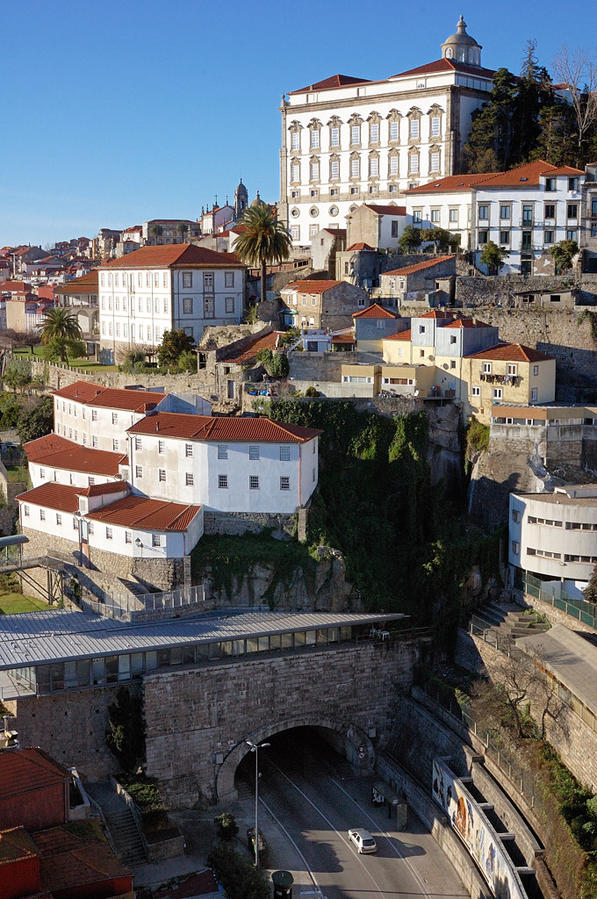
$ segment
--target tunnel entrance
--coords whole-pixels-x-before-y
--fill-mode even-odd
[[[375,750],[370,738],[361,728],[329,720],[308,722],[303,719],[299,721],[289,721],[261,729],[257,733],[247,734],[246,740],[259,745],[266,743],[271,745],[260,750],[260,769],[262,761],[267,764],[266,753],[272,759],[283,758],[306,775],[313,765],[323,762],[337,766],[342,761],[354,771],[366,773],[372,770],[375,760]],[[217,774],[217,802],[228,801],[237,797],[240,782],[254,784],[254,754],[244,738],[224,758]]]

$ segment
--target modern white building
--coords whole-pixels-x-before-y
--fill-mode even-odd
[[[414,225],[422,229],[440,227],[460,235],[462,249],[474,251],[477,262],[484,245],[491,241],[508,252],[501,273],[553,274],[553,261],[548,253],[551,247],[563,240],[570,239],[579,242],[582,206],[582,194],[586,173],[568,166],[556,167],[540,159],[505,172],[464,175],[453,175],[428,182],[406,192],[406,210]]]
[[[318,430],[280,423],[266,418],[196,416],[183,414],[155,412],[128,429],[130,481],[133,489],[156,497],[198,503],[208,510],[217,512],[291,514],[308,501],[318,483]]]
[[[597,484],[557,487],[553,493],[510,495],[509,536],[509,563],[512,568],[535,576],[544,582],[559,581],[565,594],[573,598],[582,598],[582,591],[591,577],[597,558]]]
[[[295,246],[308,246],[311,237],[321,228],[345,227],[345,216],[361,203],[395,200],[406,190],[435,177],[440,178],[458,171],[462,149],[468,137],[472,113],[486,101],[492,88],[494,71],[481,67],[481,46],[466,31],[466,24],[461,16],[456,32],[442,44],[440,59],[377,81],[342,75],[334,75],[284,95],[281,104],[282,124],[280,217],[289,227]]]
[[[197,343],[206,325],[238,324],[242,319],[245,287],[245,268],[236,257],[191,244],[173,244],[165,246],[146,246],[103,264],[99,269],[99,300],[100,346],[113,352],[137,346],[156,348],[160,344],[165,330],[181,329]]]

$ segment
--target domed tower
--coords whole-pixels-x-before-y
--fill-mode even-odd
[[[245,209],[248,207],[248,192],[246,186],[242,183],[242,177],[235,191],[234,200],[235,214],[236,220],[240,217]]]
[[[482,46],[477,43],[477,41],[466,32],[467,26],[462,15],[461,15],[457,25],[457,32],[448,37],[442,45],[442,58],[450,59],[459,62],[465,63],[472,66],[481,67],[481,54]]]
[[[267,205],[260,197],[259,191],[257,191],[255,199],[251,202],[251,208],[255,208],[261,206],[265,206]]]

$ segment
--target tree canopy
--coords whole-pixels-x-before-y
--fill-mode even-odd
[[[285,226],[277,219],[275,214],[267,204],[246,208],[239,223],[244,229],[235,242],[234,249],[235,254],[244,262],[249,265],[261,268],[261,303],[266,301],[266,284],[267,266],[280,263],[289,258],[291,247],[291,237]]]
[[[193,347],[193,338],[185,333],[182,329],[174,329],[169,331],[165,331],[163,335],[161,344],[158,348],[158,365],[165,368],[174,366],[178,366],[180,358],[185,354],[189,354]],[[185,364],[188,360],[188,356],[185,355]]]
[[[57,361],[68,364],[69,357],[74,358],[85,355],[86,348],[82,338],[82,332],[74,312],[64,307],[55,307],[45,312],[39,329],[41,342],[44,347],[44,357],[50,361]]]
[[[508,254],[507,250],[497,245],[492,241],[488,241],[483,247],[480,257],[480,262],[488,268],[489,274],[497,275],[504,260]]]

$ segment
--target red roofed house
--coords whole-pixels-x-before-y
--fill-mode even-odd
[[[158,347],[166,330],[182,329],[197,343],[206,325],[239,324],[244,311],[245,267],[234,255],[221,253],[188,243],[162,246],[145,246],[122,257],[102,264],[99,270],[100,345],[114,356],[135,346]]]
[[[406,330],[409,326],[409,319],[400,317],[396,312],[376,303],[375,303],[353,314],[354,330],[358,352],[382,353],[382,339],[400,331]]]
[[[456,272],[456,258],[453,254],[423,258],[420,261],[404,267],[383,272],[380,277],[381,295],[387,300],[394,300],[398,306],[423,303],[427,308],[431,305],[450,305],[453,298]]]
[[[347,215],[364,202],[383,206],[397,202],[407,188],[460,171],[462,150],[469,136],[472,113],[487,100],[492,87],[494,72],[481,66],[481,46],[467,33],[465,21],[461,18],[456,31],[441,44],[441,59],[374,81],[360,77],[339,75],[323,78],[285,95],[281,107],[282,118],[281,183],[279,218],[288,225],[295,247],[307,247],[315,230],[338,224],[342,227]],[[361,240],[376,247],[375,241],[364,238],[348,239],[348,245]]]
[[[368,202],[358,206],[346,215],[347,229],[347,248],[350,249],[354,244],[363,243],[370,249],[396,250],[398,246],[398,241],[406,225],[409,221],[405,206],[394,203],[378,204]]]
[[[525,275],[554,274],[554,263],[548,252],[553,245],[567,239],[580,243],[583,187],[586,176],[584,171],[566,166],[556,167],[541,159],[504,172],[444,177],[417,186],[406,192],[406,207],[414,223],[422,228],[441,227],[460,235],[462,248],[473,251],[478,266],[484,245],[491,241],[507,251],[501,273],[519,273]]]
[[[304,329],[327,329],[334,331],[349,327],[352,322],[352,313],[366,306],[367,300],[366,291],[343,280],[305,280],[291,282],[279,292],[283,303],[282,318],[283,323]]]
[[[49,827],[69,821],[69,785],[72,781],[72,774],[39,748],[24,748],[0,751],[0,829],[22,826],[29,830]]]

